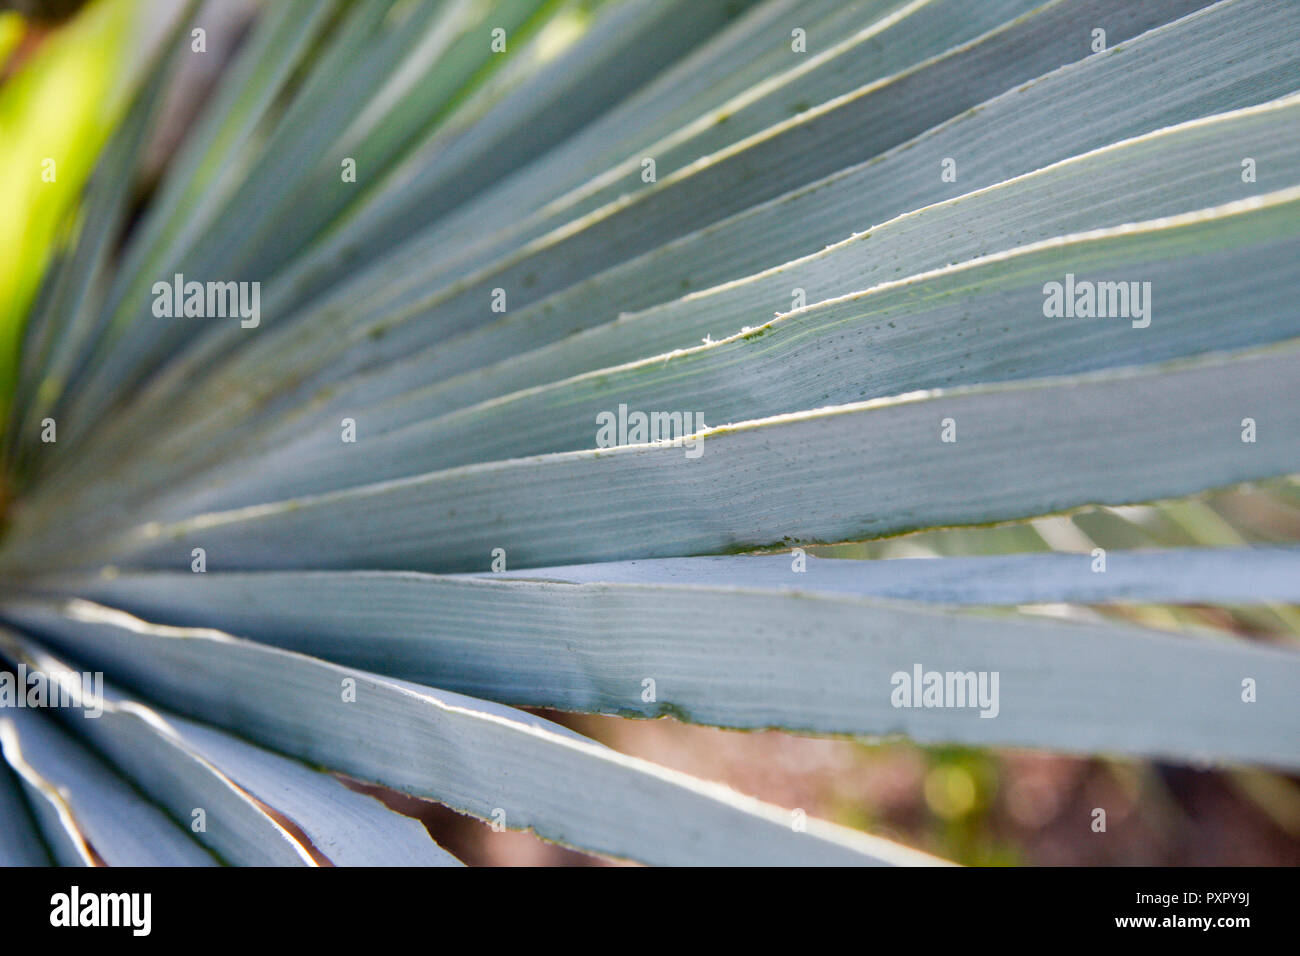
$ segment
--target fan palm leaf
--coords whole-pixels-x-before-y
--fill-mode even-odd
[[[13,320],[21,339],[7,391],[0,650],[16,703],[34,674],[69,708],[0,708],[0,862],[69,864],[456,865],[421,827],[339,777],[401,792],[592,854],[657,864],[928,864],[937,857],[623,754],[522,708],[801,733],[1225,763],[1259,773],[1300,768],[1300,659],[1289,639],[1267,642],[1208,628],[1186,606],[1217,605],[1252,629],[1295,637],[1300,548],[1284,533],[1266,548],[1195,495],[1250,486],[1269,509],[1295,514],[1300,449],[1300,6],[1263,0],[757,0],[362,0],[294,0],[261,9],[155,184],[143,180],[176,81],[205,49],[207,5],[99,0],[155,18],[147,66],[89,175],[49,184],[64,243],[42,233],[27,254],[50,264]],[[251,310],[187,315],[188,281],[257,289]],[[1042,529],[1073,512],[1071,547],[1054,548]],[[672,432],[638,432],[628,417],[654,413]],[[882,556],[897,535],[926,560]],[[1108,286],[1076,314],[1074,289]]]

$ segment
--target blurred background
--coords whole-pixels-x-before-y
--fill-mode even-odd
[[[690,726],[668,719],[646,721],[547,712],[542,715],[627,753],[730,786],[781,806],[892,838],[962,863],[989,865],[1300,865],[1300,779],[1259,770],[1217,766],[1186,766],[1020,751],[918,746],[904,741],[813,739],[776,732],[745,733]],[[0,0],[0,314],[0,363],[18,363],[22,322],[45,268],[67,238],[69,190],[41,191],[15,169],[31,169],[51,135],[74,147],[59,172],[61,182],[84,180],[158,39],[171,0],[53,0]],[[847,560],[906,559],[1048,550],[1088,553],[1093,549],[1300,542],[1300,481],[1284,479],[1181,500],[1127,508],[1093,508],[1076,514],[999,527],[934,531],[866,544],[815,549],[819,556]],[[140,200],[145,199],[258,11],[255,0],[213,0],[202,6],[209,56],[189,58],[173,88],[141,178]],[[1050,606],[1023,608],[1016,613],[1120,617],[1151,627],[1203,632],[1217,637],[1293,644],[1300,640],[1300,608],[1285,606],[1244,609],[1126,605],[1101,608]],[[426,802],[354,784],[424,822],[439,842],[469,863],[508,865],[604,863],[518,833],[494,833],[488,826]],[[1108,832],[1092,832],[1094,807],[1107,808]]]

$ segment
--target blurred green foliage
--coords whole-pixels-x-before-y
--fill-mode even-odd
[[[7,407],[14,385],[24,321],[47,264],[76,232],[71,220],[79,194],[108,135],[125,106],[139,77],[141,57],[134,55],[144,34],[142,0],[96,0],[71,20],[43,37],[31,56],[10,73],[0,88],[0,231],[0,413]],[[12,57],[29,28],[14,13],[0,16],[0,62]]]

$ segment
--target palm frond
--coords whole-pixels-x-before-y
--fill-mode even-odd
[[[619,0],[295,0],[262,9],[156,183],[144,175],[205,8],[189,6],[166,22],[90,178],[66,183],[65,247],[28,250],[49,267],[21,317],[22,363],[7,397],[0,651],[12,697],[0,711],[0,814],[0,864],[458,865],[458,859],[354,782],[392,789],[593,854],[659,864],[933,864],[937,857],[631,757],[518,707],[813,734],[1247,765],[1251,792],[1300,767],[1300,498],[1300,317],[1300,5],[1259,0]],[[173,282],[257,283],[257,314],[158,314]],[[1260,542],[1206,492],[1249,489],[1280,530]],[[1123,314],[1074,313],[1074,283],[1107,283]],[[1276,635],[1272,644],[1206,625],[1205,607]],[[31,673],[70,706],[19,705]],[[975,696],[920,702],[931,671]],[[674,422],[671,433],[629,431],[628,410]]]

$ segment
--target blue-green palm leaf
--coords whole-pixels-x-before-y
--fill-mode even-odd
[[[471,816],[599,855],[661,864],[936,863],[932,856],[628,756],[518,708],[675,719],[714,726],[1237,764],[1293,772],[1300,766],[1300,658],[1293,648],[1188,625],[1185,605],[1220,605],[1297,633],[1300,554],[1293,539],[1262,548],[1193,527],[1176,543],[1112,510],[1074,525],[1076,548],[1043,553],[1029,521],[1093,506],[1136,506],[1177,521],[1204,491],[1258,482],[1273,507],[1295,511],[1300,437],[1300,6],[1263,0],[856,0],[483,0],[296,0],[264,6],[155,185],[139,180],[202,10],[164,3],[172,28],[104,152],[29,313],[4,439],[8,509],[0,560],[0,659],[12,673],[57,673],[80,709],[0,708],[0,863],[456,865],[420,826],[335,775],[433,800]],[[154,315],[155,283],[189,279],[261,283],[261,321]],[[999,676],[995,707],[899,706],[892,679],[920,668]],[[1147,283],[1146,316],[1053,318],[1044,295],[1063,279]],[[959,557],[956,535],[911,538],[931,559],[861,556],[888,536],[1018,521],[1016,554]],[[596,423],[621,407],[689,414],[679,441],[600,442]],[[1131,609],[1172,605],[1163,629]],[[71,672],[104,672],[91,696]]]

